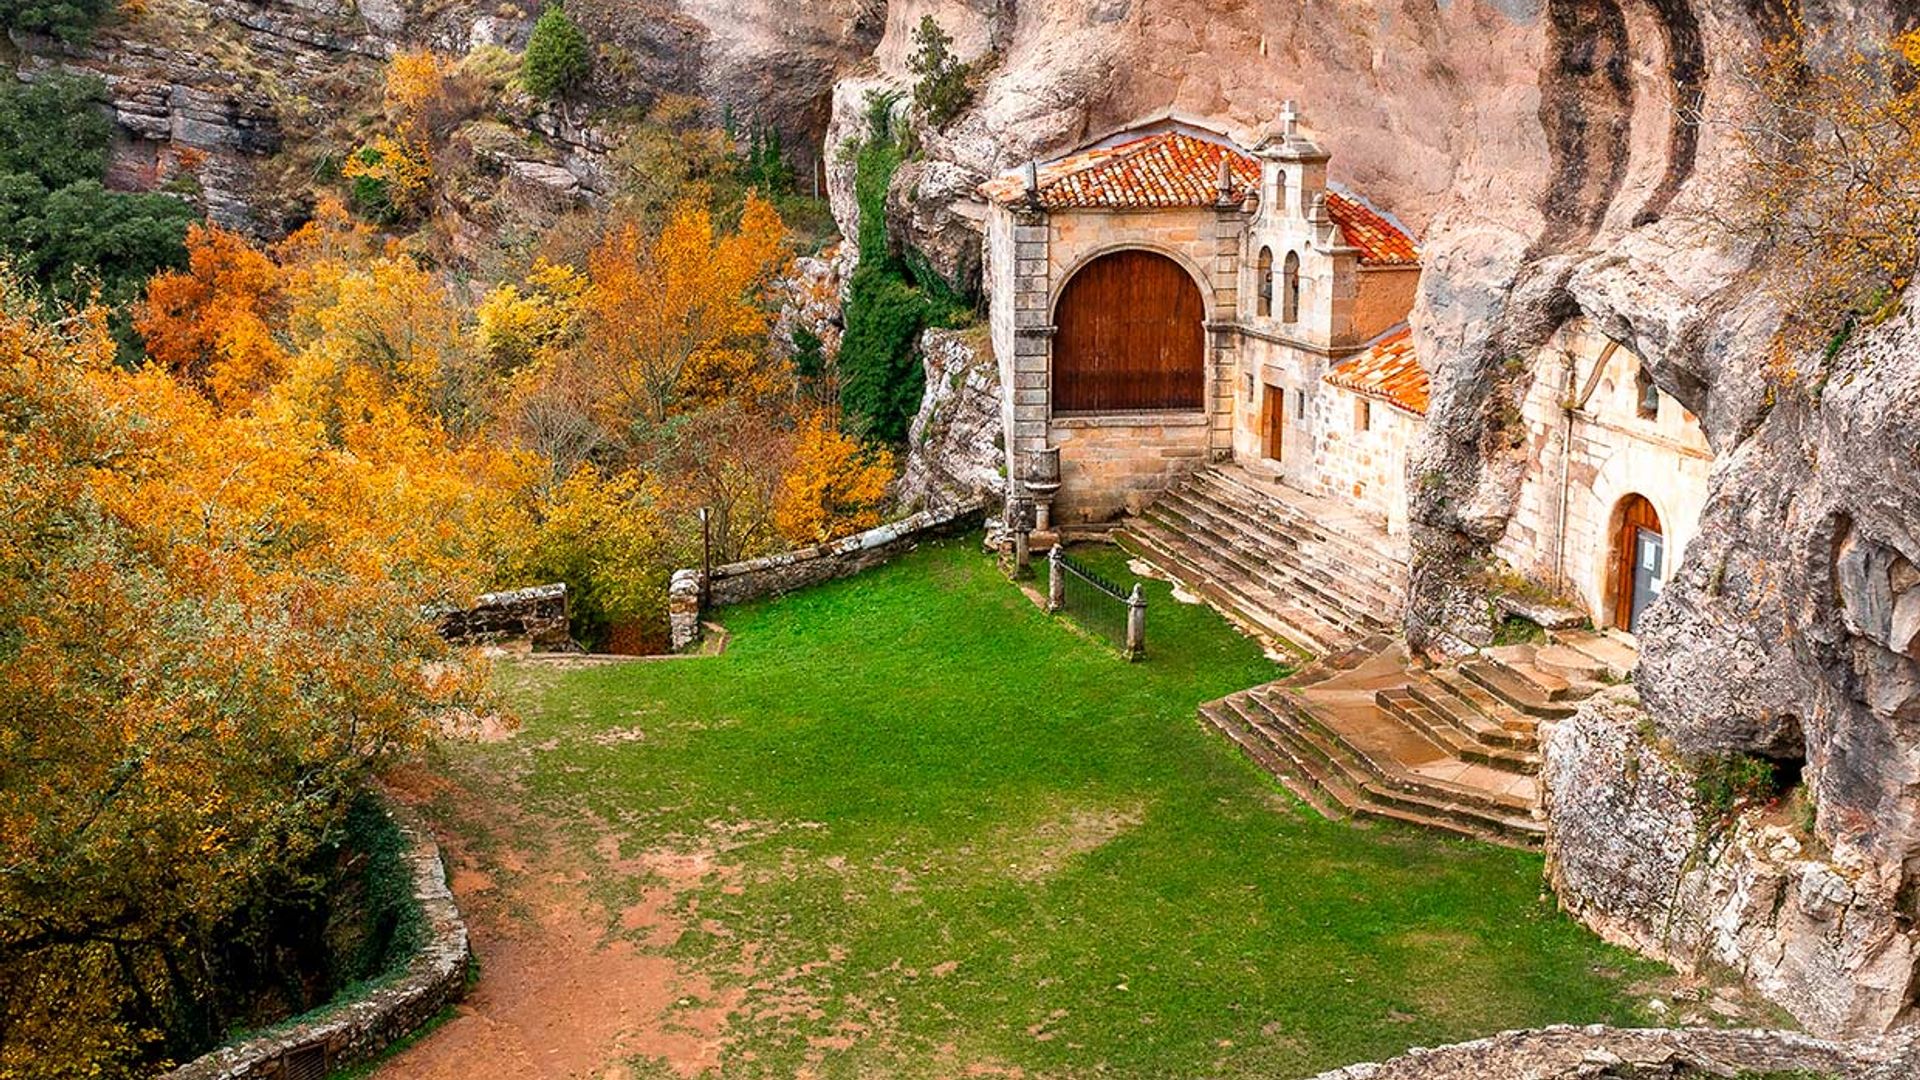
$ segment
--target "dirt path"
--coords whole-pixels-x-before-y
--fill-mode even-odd
[[[648,859],[620,860],[618,838],[610,834],[588,851],[519,811],[499,784],[466,786],[416,769],[390,778],[396,796],[412,804],[456,805],[459,827],[439,830],[454,893],[468,924],[481,975],[451,1020],[375,1072],[379,1080],[526,1080],[567,1077],[623,1078],[635,1075],[631,1062],[653,1060],[680,1076],[694,1076],[718,1064],[727,1016],[737,1004],[737,992],[717,994],[709,979],[654,951],[675,941],[682,931],[675,894],[702,882],[714,868],[699,861],[662,875]],[[587,885],[610,874],[642,876],[641,901],[623,910],[610,910]]]

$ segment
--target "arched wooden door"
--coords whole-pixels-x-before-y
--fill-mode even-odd
[[[1665,538],[1657,512],[1646,498],[1634,493],[1622,500],[1616,512],[1617,525],[1613,545],[1615,557],[1613,572],[1614,621],[1617,628],[1638,632],[1642,614],[1658,597],[1664,585],[1666,570]]]
[[[1200,410],[1204,389],[1205,311],[1200,291],[1186,271],[1170,258],[1146,251],[1126,250],[1102,256],[1085,265],[1066,284],[1055,311],[1052,400],[1055,413]]]

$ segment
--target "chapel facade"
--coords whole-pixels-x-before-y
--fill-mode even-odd
[[[987,182],[986,271],[993,346],[1000,369],[1007,476],[1039,477],[1051,521],[1065,527],[1094,525],[1137,513],[1196,471],[1226,464],[1364,517],[1404,553],[1407,526],[1408,454],[1425,423],[1430,384],[1407,322],[1419,283],[1420,253],[1410,231],[1362,196],[1328,181],[1329,153],[1306,134],[1290,102],[1269,134],[1250,150],[1205,127],[1172,119],[1128,129],[1054,160],[1031,164]],[[1636,356],[1578,320],[1563,327],[1533,361],[1537,375],[1524,408],[1528,468],[1518,509],[1495,551],[1516,573],[1588,611],[1597,626],[1631,627],[1677,563],[1704,502],[1711,456],[1695,419],[1652,385]]]

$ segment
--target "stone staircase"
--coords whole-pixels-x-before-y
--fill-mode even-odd
[[[1258,634],[1308,654],[1325,656],[1376,635],[1394,633],[1406,597],[1406,560],[1377,523],[1336,502],[1299,492],[1230,463],[1199,470],[1159,497],[1140,515],[1127,520],[1118,536],[1121,544],[1181,579],[1182,583]]]
[[[1498,647],[1458,664],[1425,669],[1411,664],[1396,644],[1350,668],[1309,683],[1286,679],[1201,705],[1200,715],[1306,802],[1329,817],[1368,816],[1424,826],[1509,846],[1538,847],[1545,835],[1537,778],[1540,767],[1538,724],[1572,714],[1579,700],[1620,674],[1593,653],[1609,653],[1608,647],[1560,643]]]

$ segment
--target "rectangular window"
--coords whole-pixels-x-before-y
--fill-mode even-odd
[[[1294,395],[1295,407],[1295,418],[1298,420],[1305,420],[1307,416],[1308,401],[1305,393],[1296,391]]]
[[[1368,432],[1371,428],[1371,402],[1365,398],[1358,398],[1355,403],[1354,418],[1354,429],[1358,432]]]

